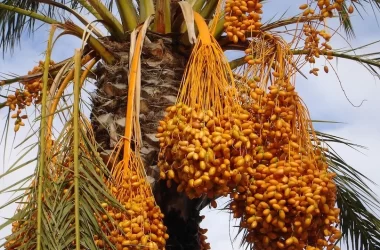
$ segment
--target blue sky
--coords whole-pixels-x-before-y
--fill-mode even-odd
[[[368,100],[359,108],[353,107],[347,100],[336,77],[331,69],[329,74],[322,73],[317,77],[308,74],[309,66],[305,65],[303,72],[307,75],[308,81],[301,76],[297,76],[296,88],[308,107],[312,119],[340,121],[344,123],[318,126],[319,130],[346,138],[356,143],[369,147],[361,154],[350,149],[342,147],[337,147],[338,151],[345,160],[357,169],[380,184],[380,168],[378,158],[380,150],[380,92],[379,81],[357,63],[340,59],[332,62],[335,66],[343,87],[350,100],[355,104],[359,104],[364,99]],[[43,53],[46,47],[47,26],[42,26],[33,38],[24,37],[21,48],[16,47],[13,54],[7,53],[4,59],[0,59],[0,72],[7,73],[25,74],[29,70],[33,68],[38,61],[43,59]],[[229,217],[227,213],[214,210],[205,210],[206,219],[201,226],[209,229],[207,235],[213,249],[229,250],[233,248],[230,242],[229,230],[231,230],[231,237],[234,238],[233,229],[229,229]],[[353,48],[373,41],[380,40],[380,29],[373,14],[369,8],[367,15],[364,11],[365,22],[356,13],[353,18],[356,38],[349,41]],[[271,18],[280,9],[279,16],[285,10],[290,7],[288,14],[297,13],[298,5],[304,2],[298,0],[288,1],[270,0],[265,5],[263,20]],[[72,56],[75,48],[80,47],[81,43],[77,38],[68,37],[58,40],[52,57],[56,61]],[[0,154],[0,174],[5,166],[9,166],[20,150],[12,150],[12,155],[9,148],[4,153],[1,147]],[[0,179],[0,189],[10,184],[21,175],[26,175],[27,171],[20,173],[15,173],[11,179]],[[332,44],[334,48],[350,48],[343,38],[334,37]],[[24,128],[15,138],[15,145],[23,139],[28,132],[28,128]],[[15,207],[8,209],[4,209],[0,211],[1,216],[11,216]],[[3,108],[0,112],[0,128],[2,132],[4,124],[3,120],[6,114]],[[363,52],[380,51],[380,45],[378,44]],[[0,197],[1,203],[10,197],[4,195]],[[325,61],[320,60],[315,64],[323,66]],[[380,189],[373,186],[375,193],[380,194]],[[6,232],[0,231],[0,239]],[[224,201],[219,199],[218,204],[222,205]],[[234,249],[238,249],[238,242],[234,245]],[[4,157],[6,165],[2,167]],[[29,172],[33,171],[32,165]],[[13,138],[9,138],[11,144]]]

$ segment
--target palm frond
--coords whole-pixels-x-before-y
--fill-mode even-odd
[[[380,2],[377,0],[359,0],[357,1],[350,1],[350,4],[354,4],[353,5],[357,13],[364,19],[363,15],[362,15],[361,11],[366,11],[367,8],[371,8],[373,12],[376,19],[377,21],[377,17],[376,12],[380,10]],[[339,18],[348,38],[353,38],[355,37],[354,28],[352,24],[350,16],[348,12],[348,7],[346,3],[347,2],[343,2],[341,11],[339,11]]]
[[[104,232],[101,230],[101,226],[107,226],[103,223],[98,223],[98,219],[105,213],[101,205],[104,202],[116,207],[122,208],[109,192],[101,176],[109,176],[108,170],[96,151],[96,146],[94,147],[94,141],[88,137],[89,131],[88,122],[80,114],[78,122],[80,122],[79,131],[75,132],[74,125],[74,116],[69,120],[67,126],[58,137],[51,151],[55,152],[49,160],[51,169],[55,170],[53,181],[49,181],[48,189],[50,194],[45,202],[46,211],[50,219],[48,223],[49,227],[44,229],[52,236],[49,245],[46,249],[72,249],[75,247],[83,247],[91,249],[96,248],[94,240],[96,235],[105,242],[108,242]],[[75,155],[72,154],[76,146],[74,136],[77,132],[79,138],[80,146],[78,150],[78,171],[77,175],[75,175],[74,166]],[[77,222],[81,228],[85,227],[89,230],[78,232],[73,228]],[[76,238],[80,240],[80,246],[73,244]],[[74,182],[75,177],[80,177]]]
[[[343,2],[342,4],[342,8],[339,12],[339,17],[342,27],[343,27],[348,38],[354,38],[355,36],[354,29],[351,20],[350,15],[348,12],[348,8],[346,2]]]
[[[346,245],[347,249],[366,250],[380,248],[380,221],[379,217],[380,207],[380,202],[376,194],[370,188],[367,183],[375,183],[344,161],[333,148],[335,144],[340,144],[355,149],[360,149],[364,147],[351,143],[342,138],[316,131],[316,134],[319,140],[328,146],[329,150],[325,154],[330,170],[336,173],[335,181],[337,184],[337,207],[340,208],[340,228],[342,235],[341,243]]]
[[[66,11],[74,16],[85,26],[87,26],[91,28],[93,33],[98,37],[102,37],[103,36],[99,30],[88,21],[87,21],[85,17],[81,15],[70,7],[55,1],[51,0],[36,0],[41,3],[45,3],[49,5],[54,6],[63,10]]]
[[[111,195],[104,180],[109,178],[110,174],[105,164],[99,154],[91,127],[85,117],[81,114],[80,105],[82,101],[79,97],[77,89],[73,105],[70,100],[73,100],[72,93],[64,93],[65,89],[71,88],[71,81],[70,72],[73,72],[73,65],[69,63],[65,67],[61,67],[61,71],[55,75],[54,84],[48,86],[47,82],[52,76],[48,74],[49,70],[48,52],[44,75],[44,92],[42,104],[42,113],[32,123],[41,122],[38,144],[32,144],[32,148],[27,145],[26,150],[14,164],[1,175],[0,179],[6,178],[11,174],[22,170],[26,166],[30,166],[31,161],[26,161],[22,164],[22,160],[36,145],[40,147],[37,167],[33,174],[22,178],[9,186],[2,189],[0,193],[15,191],[15,197],[0,207],[0,210],[17,202],[20,206],[15,215],[0,226],[1,229],[12,224],[13,232],[4,244],[8,248],[15,245],[19,249],[68,249],[79,248],[96,249],[96,239],[101,240],[113,248],[106,235],[110,229],[108,225],[100,219],[106,212],[101,204],[106,202],[111,206],[123,210],[121,204]],[[81,63],[86,64],[92,57],[86,54],[79,61],[79,68],[75,71],[77,87],[82,86],[78,80],[83,81],[97,60],[95,59],[88,64],[89,69],[82,70]],[[53,123],[47,121],[61,114],[67,118],[61,121],[60,127],[53,132]],[[46,110],[46,103],[50,103],[61,100],[58,111],[56,109],[57,105],[51,104]],[[33,138],[29,136],[20,145],[27,143]],[[78,230],[78,225],[89,230]],[[48,93],[48,88],[56,87]],[[65,96],[65,100],[61,97]]]
[[[357,51],[375,44],[378,44],[380,41],[377,41],[372,43],[361,46],[357,48],[354,48],[346,50],[335,50],[331,52],[331,55],[337,58],[341,58],[358,62],[360,64],[364,67],[374,76],[378,78],[380,78],[380,52],[369,53],[365,54],[357,54]],[[293,49],[293,55],[300,55],[309,53],[309,51],[305,50],[299,50],[295,49],[294,51]]]
[[[41,249],[72,249],[76,246],[72,244],[77,235],[73,226],[77,219],[82,227],[86,227],[89,231],[81,232],[81,246],[91,249],[96,249],[94,238],[96,235],[105,242],[109,242],[100,226],[107,227],[105,223],[98,223],[98,219],[105,212],[100,204],[104,202],[121,209],[120,205],[107,190],[108,190],[101,176],[109,176],[108,170],[98,154],[93,138],[89,138],[89,129],[88,122],[80,115],[80,125],[79,129],[80,145],[79,151],[80,157],[79,161],[80,166],[79,179],[77,184],[80,192],[79,202],[80,206],[79,216],[74,213],[75,202],[74,189],[75,185],[73,171],[74,128],[73,124],[74,118],[70,119],[56,139],[46,163],[50,170],[44,182],[42,213],[42,234]],[[6,203],[0,209],[17,202],[24,204],[14,216],[1,225],[0,230],[11,223],[23,225],[18,231],[7,238],[7,242],[19,242],[24,240],[21,236],[25,235],[25,243],[19,249],[35,249],[37,244],[35,231],[36,209],[36,189],[34,184],[24,190],[20,187],[15,189],[18,193],[22,190],[26,191]],[[17,181],[21,184],[36,178],[36,173]],[[16,185],[12,184],[1,192],[7,192]],[[16,171],[26,164],[22,164],[12,169]],[[9,175],[10,171],[2,177]]]
[[[358,0],[356,1],[351,1],[351,2],[360,16],[362,16],[360,12],[360,9],[361,9],[365,11],[366,11],[366,8],[370,7],[374,14],[377,21],[376,15],[376,11],[379,11],[380,9],[380,2],[377,0]],[[360,7],[361,8],[359,9],[358,7]]]
[[[73,130],[73,154],[74,184],[74,206],[75,240],[76,249],[79,250],[80,248],[81,237],[80,232],[80,204],[79,181],[79,167],[80,169],[79,156],[80,149],[79,143],[80,133],[79,129],[80,123],[79,125],[80,114],[79,116],[80,109],[79,104],[80,106],[80,82],[81,74],[80,76],[81,64],[81,52],[77,49],[74,56],[75,67],[74,84],[74,91]]]
[[[3,54],[4,53],[9,50],[12,51],[15,46],[19,44],[24,33],[30,36],[35,32],[35,28],[38,23],[34,17],[17,13],[11,10],[0,7],[0,46],[3,50]],[[51,5],[44,5],[43,8],[39,2],[34,0],[1,0],[0,4],[19,8],[24,10],[28,12],[34,13],[53,19],[62,20],[62,13],[56,10],[58,9]],[[78,1],[63,0],[59,0],[60,3],[69,6],[70,8],[74,8],[78,7]]]
[[[45,230],[43,230],[43,217],[46,221],[45,212],[42,207],[44,198],[43,195],[44,190],[44,186],[49,185],[49,182],[46,181],[48,172],[48,169],[46,168],[47,148],[46,132],[47,118],[46,116],[48,107],[47,106],[47,99],[49,75],[49,68],[53,46],[53,42],[54,34],[56,30],[56,26],[52,26],[49,36],[48,43],[44,65],[43,80],[42,96],[41,121],[40,130],[39,159],[37,171],[38,173],[38,179],[36,184],[37,190],[37,214],[36,216],[37,232],[41,232],[36,235],[36,246],[37,250],[42,250],[41,246],[46,242],[43,239],[47,237]]]
[[[102,18],[109,29],[110,33],[116,38],[120,38],[119,39],[123,37],[123,27],[119,20],[116,19],[116,18],[103,2],[99,0],[89,0],[90,5],[97,11]]]

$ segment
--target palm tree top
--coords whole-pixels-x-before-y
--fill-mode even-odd
[[[0,79],[0,89],[18,82],[36,84],[36,88],[43,94],[36,104],[43,103],[40,118],[43,122],[40,138],[52,135],[52,120],[47,116],[74,108],[63,130],[59,131],[56,141],[43,140],[40,144],[38,178],[49,174],[42,169],[52,163],[49,158],[45,163],[45,149],[60,152],[58,146],[68,149],[73,148],[72,163],[75,177],[80,176],[80,166],[85,164],[89,182],[83,185],[82,190],[90,190],[81,198],[77,188],[70,197],[70,209],[75,209],[75,214],[70,217],[71,223],[75,225],[75,230],[79,232],[79,213],[92,229],[97,227],[90,214],[79,210],[78,201],[86,205],[88,210],[100,216],[104,211],[100,208],[94,208],[101,197],[114,206],[122,209],[116,198],[102,190],[109,188],[93,173],[100,172],[106,176],[111,175],[96,149],[92,144],[95,138],[88,122],[81,114],[79,103],[84,103],[80,96],[79,84],[92,77],[96,78],[100,71],[90,71],[96,65],[118,65],[121,60],[120,54],[110,49],[109,43],[134,44],[139,48],[134,51],[140,56],[139,50],[145,34],[145,27],[149,30],[148,40],[154,35],[177,43],[176,50],[188,57],[193,49],[193,38],[202,32],[202,28],[193,24],[194,14],[206,21],[204,30],[210,28],[210,33],[222,50],[228,51],[244,52],[244,56],[228,62],[224,66],[235,70],[233,76],[238,80],[245,77],[242,73],[250,65],[261,64],[260,60],[256,58],[255,41],[266,41],[268,46],[272,44],[288,46],[290,51],[284,50],[293,58],[298,58],[290,65],[303,76],[307,78],[307,74],[302,70],[304,65],[312,65],[312,69],[307,73],[318,76],[323,70],[313,66],[319,57],[328,60],[339,58],[356,61],[369,70],[374,76],[379,77],[380,61],[377,50],[373,53],[359,54],[360,50],[368,48],[376,43],[343,50],[332,48],[330,43],[343,29],[348,40],[355,37],[350,15],[354,11],[364,16],[366,10],[377,12],[380,8],[380,2],[376,0],[347,1],[337,0],[331,1],[331,8],[326,7],[319,12],[317,2],[294,7],[296,15],[285,14],[263,21],[261,13],[266,1],[255,1],[254,7],[250,7],[251,22],[234,23],[235,16],[229,14],[232,10],[234,1],[200,0],[186,1],[191,8],[181,7],[176,1],[166,0],[112,0],[108,1],[94,0],[0,0],[0,46],[4,53],[12,51],[18,45],[23,43],[27,36],[35,34],[40,25],[47,24],[53,27],[51,31],[46,52],[46,60],[27,75],[9,78]],[[380,221],[369,208],[379,209],[379,203],[376,196],[366,184],[369,180],[346,162],[332,149],[325,154],[331,171],[336,174],[337,192],[337,205],[341,210],[341,227],[345,243],[358,249],[376,249],[380,247]],[[75,57],[55,63],[50,60],[56,30],[62,31],[61,35],[72,35],[84,41],[84,50],[76,52]],[[27,207],[31,211],[37,207],[38,214],[29,216],[37,218],[39,230],[43,227],[43,195],[44,191],[41,185],[27,189],[37,202]],[[62,97],[65,89],[72,82],[76,84],[73,102],[59,109],[59,103],[47,98],[51,87],[58,97]],[[345,145],[354,148],[358,146],[338,137],[320,132],[311,132],[311,138],[325,143],[329,148],[332,143]],[[13,102],[19,93],[0,97],[0,109],[10,107],[10,113],[16,106]],[[328,26],[327,18],[335,18],[339,20],[338,28]],[[23,119],[16,113],[15,132],[24,124]],[[135,54],[131,54],[131,67],[137,66],[139,61]],[[132,104],[127,110],[126,120],[133,120]],[[88,245],[95,246],[88,235],[81,235]],[[51,248],[60,248],[52,239],[45,244]],[[322,69],[327,73],[334,69],[330,63]],[[283,36],[289,33],[295,37],[284,42]],[[42,238],[47,236],[38,236],[36,245],[43,246]],[[133,82],[140,77],[131,68]],[[132,128],[127,125],[129,132],[125,134],[125,138],[131,138]],[[131,147],[125,146],[125,155],[131,155]],[[46,184],[46,190],[57,188],[52,184]],[[65,208],[51,206],[50,208],[62,212]],[[99,24],[103,26],[107,34],[95,27]],[[68,156],[64,155],[56,159],[66,161]],[[60,196],[55,194],[48,202],[52,202]],[[10,114],[5,126],[9,129]],[[53,80],[60,82],[60,86],[52,84]],[[73,174],[62,170],[66,177]],[[0,177],[6,177],[9,172],[5,172]],[[72,241],[81,242],[77,237]],[[26,194],[19,199],[27,199]],[[9,220],[1,228],[12,222]],[[140,32],[137,37],[135,32]],[[58,174],[54,178],[60,178]]]

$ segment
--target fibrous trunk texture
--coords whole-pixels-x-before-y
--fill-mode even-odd
[[[159,143],[155,136],[158,122],[163,118],[165,109],[175,102],[186,63],[186,56],[176,51],[176,46],[171,38],[163,37],[150,33],[144,43],[141,60],[141,103],[140,120],[143,142],[141,153],[145,166],[148,180],[152,185],[156,200],[165,216],[164,222],[168,228],[169,238],[166,249],[181,250],[181,249],[192,250],[200,249],[198,233],[200,219],[199,211],[203,206],[201,198],[190,200],[183,194],[177,193],[175,184],[171,188],[167,188],[166,183],[159,180],[159,171],[157,167],[157,161],[159,149]],[[103,149],[101,154],[106,162],[117,142],[124,135],[125,117],[128,90],[129,48],[129,43],[117,43],[106,40],[107,48],[118,56],[119,60],[115,66],[100,64],[96,70],[97,78],[96,84],[97,88],[96,92],[92,94],[93,106],[91,118],[97,141]]]

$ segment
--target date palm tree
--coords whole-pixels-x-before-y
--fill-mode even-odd
[[[101,212],[99,205],[100,199],[107,199],[116,206],[121,205],[106,191],[107,187],[96,174],[99,169],[105,173],[110,168],[107,164],[117,143],[123,136],[126,123],[127,103],[132,101],[129,92],[129,82],[133,70],[132,59],[138,45],[134,30],[142,31],[145,22],[147,29],[141,54],[141,84],[136,104],[142,138],[140,152],[148,179],[151,184],[156,201],[165,217],[164,223],[170,236],[166,244],[166,249],[183,249],[196,250],[202,247],[199,235],[200,211],[211,202],[206,198],[189,199],[184,193],[178,193],[175,185],[168,187],[164,181],[160,181],[157,163],[159,144],[155,135],[158,122],[163,118],[165,109],[175,103],[179,88],[193,45],[189,39],[199,31],[191,29],[191,19],[184,18],[191,10],[179,6],[178,1],[162,0],[108,0],[0,0],[0,46],[4,52],[11,50],[19,43],[24,43],[25,33],[34,34],[38,25],[52,25],[52,30],[46,52],[46,61],[27,74],[13,78],[0,79],[0,85],[4,91],[19,82],[22,87],[12,93],[0,96],[0,108],[9,110],[6,128],[13,117],[15,132],[24,124],[25,115],[20,111],[33,104],[40,117],[32,122],[42,122],[37,133],[39,140],[35,145],[38,149],[36,173],[2,190],[4,192],[13,189],[25,191],[11,202],[29,202],[0,228],[20,220],[36,220],[35,227],[20,230],[29,230],[30,242],[13,249],[70,249],[70,242],[77,242],[76,249],[95,249],[92,236],[100,231],[93,215]],[[370,208],[380,208],[377,199],[365,182],[366,178],[332,151],[327,152],[331,170],[337,173],[337,205],[341,210],[341,227],[346,244],[357,249],[380,249],[380,221]],[[276,20],[270,20],[260,25],[256,33],[247,31],[245,39],[224,32],[228,17],[223,10],[219,18],[213,18],[219,6],[217,0],[188,0],[189,6],[211,25],[215,26],[213,35],[225,51],[245,51],[251,38],[261,32],[279,35],[287,28],[317,22],[327,17],[338,18],[348,37],[353,34],[349,13],[356,9],[372,7],[376,12],[380,6],[377,0],[342,1],[334,0],[330,4],[339,3],[340,9],[323,16],[303,11],[298,15],[287,17],[286,14]],[[83,48],[75,57],[53,64],[50,58],[54,45],[53,34],[58,31],[62,32],[58,36],[72,35],[83,41]],[[357,54],[361,47],[344,51],[333,50],[322,52],[321,56],[329,56],[357,61],[378,77],[380,65],[377,53],[362,55]],[[96,91],[91,93],[90,124],[80,114],[86,103],[79,95],[80,89],[72,86],[78,86],[87,80],[95,83]],[[67,154],[72,151],[73,171],[65,170],[64,164],[53,174],[48,167],[56,157]],[[308,63],[312,63],[313,48],[303,44],[290,47],[294,56],[305,56]],[[357,146],[337,137],[317,132],[318,137],[327,143],[342,143],[351,147]],[[62,184],[68,177],[75,181],[72,185],[75,195],[61,199],[66,186]],[[0,176],[5,179],[10,173],[21,170],[26,164],[20,159]],[[52,132],[52,123],[57,120],[61,122],[54,141],[45,140]],[[244,57],[230,61],[231,68],[236,69],[250,62]],[[298,40],[303,41],[306,36],[300,35]],[[99,24],[104,27],[105,32],[99,29]],[[47,152],[57,152],[54,157]],[[8,135],[14,130],[5,130]],[[303,75],[301,67],[298,71]]]

